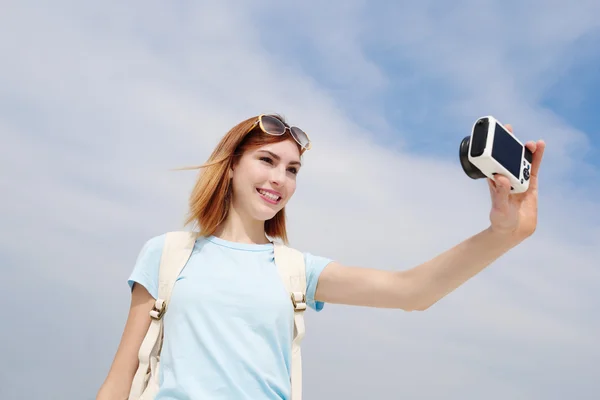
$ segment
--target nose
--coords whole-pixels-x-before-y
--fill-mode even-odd
[[[283,184],[285,177],[286,173],[285,166],[281,166],[280,168],[273,168],[271,172],[271,184],[275,186],[280,186]]]

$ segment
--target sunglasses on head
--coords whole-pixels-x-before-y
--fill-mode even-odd
[[[279,136],[283,135],[288,130],[296,142],[305,150],[310,150],[311,146],[311,142],[309,136],[304,131],[297,127],[293,126],[291,127],[284,123],[279,119],[273,116],[263,114],[258,117],[258,121],[254,124],[253,129],[257,124],[263,132],[270,135]]]

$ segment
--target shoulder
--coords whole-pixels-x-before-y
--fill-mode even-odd
[[[321,273],[325,268],[329,264],[335,260],[321,255],[317,255],[311,252],[291,247],[287,247],[292,251],[295,252],[297,256],[302,257],[304,262],[306,273],[308,280],[316,283]]]
[[[168,238],[171,244],[179,242],[186,242],[190,240],[197,240],[198,236],[195,232],[181,231],[170,231],[154,236],[153,236],[146,240],[142,247],[141,252],[142,254],[156,255],[160,256],[163,250]]]
[[[315,270],[319,272],[328,264],[334,260],[330,258],[319,255],[315,255],[314,253],[302,250],[298,248],[293,247],[286,245],[278,244],[282,247],[293,253],[295,257],[302,257],[304,263],[307,271],[307,273],[315,271]]]
[[[154,236],[146,240],[143,244],[139,252],[132,271],[127,282],[132,290],[135,283],[140,284],[145,287],[152,296],[156,298],[158,291],[158,277],[161,258],[166,238],[166,233]]]
[[[160,257],[162,253],[165,244],[167,233],[164,233],[151,237],[144,242],[139,254],[138,258],[145,257]]]
[[[304,258],[306,264],[315,264],[328,263],[334,260],[331,260],[333,259],[324,256],[318,255],[316,255],[310,252],[302,252],[302,254]]]
[[[315,273],[318,275],[329,263],[333,261],[332,259],[320,255],[316,255],[310,252],[302,252],[307,273]]]
[[[160,260],[162,256],[165,246],[180,246],[193,244],[194,248],[200,241],[196,232],[180,231],[171,231],[153,236],[146,240],[143,244],[137,258],[137,264],[141,264],[141,266],[147,265],[151,268],[156,267],[160,264]]]

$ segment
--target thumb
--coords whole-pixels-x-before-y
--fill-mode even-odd
[[[494,208],[502,208],[508,205],[511,185],[509,179],[504,176],[498,174],[494,176],[494,179],[490,183],[492,195],[492,201]]]

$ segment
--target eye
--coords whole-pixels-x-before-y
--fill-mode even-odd
[[[292,167],[288,168],[288,171],[295,175],[299,174],[298,173],[298,169],[295,167]]]
[[[269,164],[273,164],[273,160],[271,158],[267,157],[261,157],[260,160],[268,163]]]

